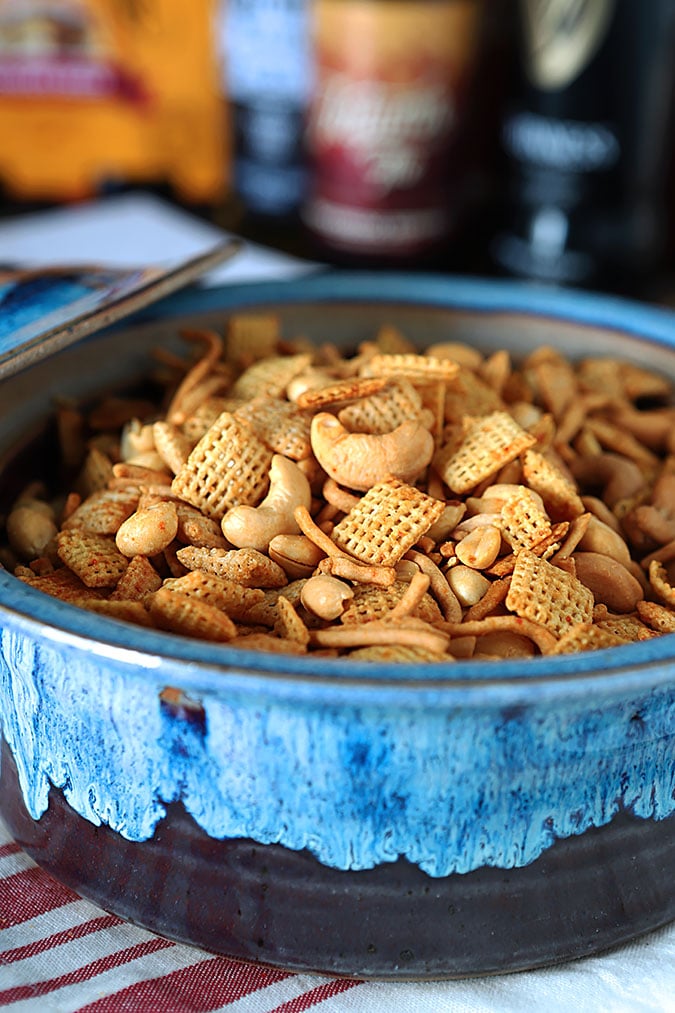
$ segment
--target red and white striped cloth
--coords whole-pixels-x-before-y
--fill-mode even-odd
[[[300,1013],[315,1009],[322,1013],[444,1013],[530,1010],[627,1013],[675,1011],[675,925],[607,954],[535,972],[460,981],[419,983],[362,982],[313,974],[298,974],[249,965],[158,937],[101,910],[57,882],[20,850],[0,821],[0,1004],[18,1013],[83,1013],[209,1013],[220,1010],[230,1013]]]

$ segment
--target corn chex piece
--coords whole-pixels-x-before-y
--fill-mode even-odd
[[[362,375],[372,377],[379,376],[384,377],[405,378],[416,384],[423,384],[437,382],[446,382],[452,380],[459,372],[459,365],[451,359],[409,353],[407,354],[377,354],[371,357],[362,370]]]
[[[185,636],[195,637],[210,641],[228,641],[236,636],[236,627],[232,620],[221,610],[192,596],[162,587],[148,599],[148,609],[153,622],[163,630]]]
[[[230,412],[223,412],[194,448],[184,466],[174,478],[171,487],[173,493],[195,506],[212,519],[220,520],[227,510],[242,503],[252,505],[260,499],[267,488],[269,467],[272,459],[272,451],[261,442],[246,424],[238,420]]]
[[[129,561],[116,547],[114,537],[79,529],[60,530],[57,539],[57,550],[59,557],[83,582],[88,587],[115,587],[127,568]]]
[[[17,575],[23,582],[51,596],[63,601],[74,603],[79,603],[86,598],[102,599],[104,592],[96,589],[87,587],[83,582],[73,571],[66,567],[62,567],[52,572],[41,576],[35,575],[29,576],[22,573]]]
[[[342,380],[338,380],[325,386],[317,387],[312,387],[299,394],[296,401],[297,405],[301,408],[315,411],[347,403],[376,394],[384,388],[388,382],[387,377],[379,376],[377,377],[353,377]]]
[[[137,487],[128,487],[121,489],[100,489],[94,492],[77,507],[61,525],[65,529],[82,528],[96,533],[114,535],[122,524],[136,511],[139,498],[139,491]]]
[[[446,504],[442,501],[435,499],[396,478],[376,484],[370,489],[333,529],[332,539],[339,548],[366,563],[393,567],[441,515]]]
[[[180,562],[189,570],[199,569],[236,582],[245,587],[278,588],[287,584],[286,574],[279,565],[257,550],[250,548],[231,550],[188,546],[178,550],[176,554]]]
[[[250,621],[252,610],[266,602],[266,594],[262,589],[245,587],[233,581],[199,570],[194,570],[181,577],[168,579],[163,583],[166,589],[194,597],[225,612],[236,622]]]
[[[147,557],[142,555],[137,555],[130,559],[128,567],[118,582],[109,600],[114,601],[141,601],[149,594],[158,590],[162,583],[161,578]]]
[[[523,476],[528,486],[539,494],[553,517],[569,519],[579,516],[584,512],[584,506],[573,482],[548,458],[538,451],[528,448],[523,457]]]
[[[312,451],[310,436],[311,422],[311,415],[298,409],[296,405],[291,402],[277,398],[257,397],[243,405],[234,412],[236,418],[246,422],[252,429],[256,436],[275,452],[296,461],[309,457]]]
[[[231,363],[250,362],[255,361],[275,355],[281,334],[279,315],[272,313],[239,313],[229,318],[227,326],[225,340],[225,358]]]
[[[312,358],[311,354],[301,353],[295,355],[270,357],[255,363],[246,369],[231,387],[229,392],[230,396],[246,400],[262,395],[279,398],[283,395],[290,381],[310,366]]]
[[[592,623],[578,623],[562,635],[555,646],[549,653],[555,655],[575,653],[596,650],[625,645],[628,641],[621,637]]]
[[[522,618],[531,620],[542,625],[559,637],[577,623],[588,623],[592,622],[594,601],[592,592],[575,577],[524,549],[517,555],[505,603],[507,608]]]
[[[352,432],[379,434],[390,432],[409,419],[415,420],[419,418],[422,407],[422,398],[413,385],[407,380],[401,379],[391,382],[380,392],[341,409],[338,415],[340,422]]]
[[[513,549],[515,553],[523,549],[532,549],[542,540],[550,538],[552,531],[551,522],[546,512],[542,510],[534,494],[527,487],[519,486],[518,491],[509,496],[501,508],[500,517],[500,525],[503,536]]]
[[[481,482],[515,459],[536,442],[535,437],[523,430],[507,412],[495,411],[485,417],[472,421],[459,446],[449,458],[442,463],[441,476],[452,491],[458,494],[468,492]]]
[[[385,618],[398,603],[408,586],[408,581],[396,580],[389,588],[383,588],[368,584],[361,584],[354,587],[353,596],[348,602],[340,617],[341,622],[348,625]],[[442,621],[443,616],[439,607],[434,599],[429,593],[425,594],[414,612],[415,616],[429,623]]]

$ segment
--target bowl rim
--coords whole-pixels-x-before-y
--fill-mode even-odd
[[[39,592],[0,568],[0,627],[16,630],[37,642],[42,638],[131,666],[146,678],[154,672],[161,686],[166,685],[167,669],[179,666],[182,689],[206,695],[220,695],[224,688],[248,692],[263,688],[283,695],[340,700],[373,696],[425,706],[446,703],[481,706],[488,701],[499,706],[522,706],[536,698],[583,697],[591,690],[612,695],[675,684],[675,633],[596,652],[491,662],[385,663],[264,653],[214,644],[138,627],[86,611]],[[535,316],[614,331],[675,350],[675,312],[621,297],[495,279],[400,272],[358,272],[329,269],[300,279],[246,283],[186,289],[106,330],[106,334],[146,323],[166,321],[186,314],[270,304],[343,303],[367,302],[428,306],[470,312]]]

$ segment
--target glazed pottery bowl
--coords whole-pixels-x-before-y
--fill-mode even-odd
[[[141,629],[76,609],[30,588],[5,571],[0,572],[0,726],[2,733],[0,812],[20,844],[56,877],[109,910],[157,932],[230,955],[286,968],[385,978],[448,977],[535,967],[603,949],[675,919],[675,641],[672,635],[586,654],[504,661],[396,666],[254,653]],[[591,354],[620,356],[675,378],[675,321],[669,313],[619,300],[471,280],[418,276],[327,274],[299,282],[198,290],[173,297],[125,325],[99,334],[4,381],[0,438],[4,507],[11,490],[51,459],[45,428],[55,394],[83,397],[129,386],[146,370],[153,346],[174,340],[182,323],[222,327],[229,313],[270,306],[280,313],[285,333],[353,346],[390,322],[424,346],[439,340],[467,341],[487,351],[508,347],[515,358],[545,343],[573,358]],[[161,695],[165,686],[182,690],[181,706],[168,705]]]

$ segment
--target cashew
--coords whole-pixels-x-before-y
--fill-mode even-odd
[[[333,620],[339,617],[344,610],[346,602],[353,597],[354,593],[347,583],[328,575],[320,574],[311,577],[305,582],[302,588],[300,598],[304,607],[314,615],[326,620]]]
[[[613,612],[623,614],[634,611],[638,602],[644,599],[644,593],[641,584],[629,570],[614,559],[595,552],[580,552],[573,554],[577,578],[592,591],[596,603],[603,603]]]
[[[311,503],[311,490],[308,480],[296,463],[276,453],[272,459],[270,470],[270,485],[267,497],[256,507],[239,505],[230,509],[221,520],[222,532],[229,542],[239,548],[253,548],[263,552],[267,550],[272,539],[278,535],[298,534],[300,529],[294,518],[294,510],[300,505],[308,509]]]
[[[390,432],[382,434],[349,433],[334,415],[321,411],[313,418],[311,426],[311,441],[314,454],[326,473],[338,483],[350,489],[365,491],[381,481],[394,477],[406,482],[413,481],[430,462],[434,451],[434,441],[430,431],[415,421],[406,421]]]

